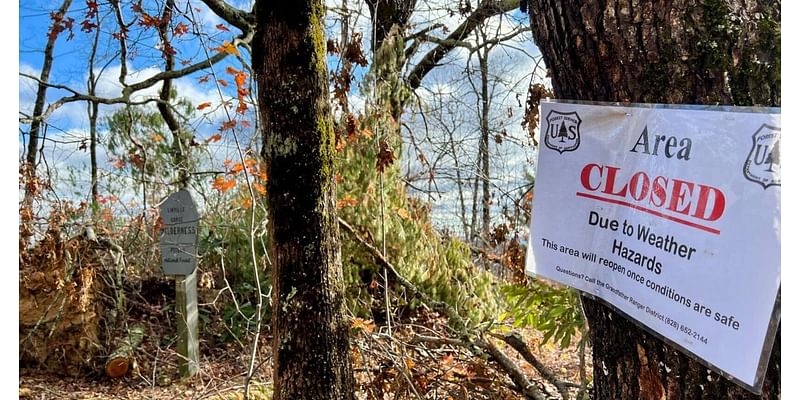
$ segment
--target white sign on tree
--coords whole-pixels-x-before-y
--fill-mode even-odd
[[[168,197],[160,206],[160,210],[163,226],[161,241],[161,253],[163,270],[166,275],[189,275],[195,270],[197,263],[197,244],[199,217],[195,203],[187,190],[181,189]]]
[[[759,112],[738,108],[672,108],[663,105],[615,106],[549,102],[541,104],[541,141],[526,267],[526,272],[552,279],[601,298],[648,329],[751,390],[759,392],[780,316],[778,299],[781,285],[780,263],[781,189],[780,147],[781,121],[779,108]]]

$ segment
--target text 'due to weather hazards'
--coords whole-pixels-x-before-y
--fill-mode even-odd
[[[541,104],[540,146],[525,272],[563,283],[600,298],[660,336],[751,390],[759,390],[779,318],[780,269],[781,119],[779,110],[680,108],[646,105],[627,107],[551,102]]]

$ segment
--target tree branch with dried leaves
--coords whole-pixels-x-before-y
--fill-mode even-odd
[[[429,306],[445,314],[458,330],[459,338],[416,336],[411,342],[428,342],[459,346],[468,350],[478,356],[488,352],[515,384],[515,390],[531,399],[542,400],[546,398],[542,390],[528,379],[520,368],[482,332],[469,331],[463,319],[453,307],[444,302],[435,300],[419,289],[411,282],[400,274],[394,266],[380,250],[359,235],[355,229],[343,219],[339,218],[339,226],[358,242],[363,247],[369,251],[379,265],[386,268],[402,286],[411,292]],[[502,340],[515,350],[531,365],[539,372],[544,379],[555,387],[563,400],[571,399],[569,388],[581,388],[583,386],[559,379],[542,363],[536,358],[528,347],[516,333],[501,335],[489,333],[489,335]]]

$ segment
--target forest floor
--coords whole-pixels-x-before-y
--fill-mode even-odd
[[[124,377],[116,379],[107,378],[103,366],[108,353],[96,352],[93,342],[74,332],[86,332],[87,327],[99,327],[97,316],[103,311],[89,307],[77,307],[72,304],[100,305],[89,297],[93,289],[112,286],[90,285],[95,280],[73,276],[67,285],[63,280],[64,260],[56,259],[46,262],[32,256],[29,265],[50,265],[47,271],[20,270],[20,334],[27,333],[20,346],[19,398],[27,399],[202,399],[223,400],[243,398],[246,377],[251,364],[254,323],[242,313],[254,301],[225,302],[222,290],[202,283],[198,289],[200,332],[200,369],[191,379],[181,379],[179,371],[179,356],[176,352],[177,318],[174,308],[175,289],[172,281],[154,277],[138,280],[138,285],[126,299],[125,326],[139,326],[145,337],[135,351],[135,363]],[[509,365],[501,366],[485,352],[490,341],[516,365],[516,373],[528,379],[520,386],[535,385],[548,399],[563,398],[538,370],[501,340],[512,327],[497,325],[480,339],[464,343],[448,324],[448,319],[423,305],[413,308],[397,307],[390,326],[359,318],[351,318],[351,356],[355,380],[356,398],[360,400],[407,399],[499,400],[523,398],[509,377]],[[569,346],[563,349],[551,341],[544,344],[541,332],[528,329],[515,331],[534,357],[560,380],[576,384],[591,379],[591,349],[587,346],[583,355],[578,337],[573,337]],[[260,331],[249,388],[252,399],[271,399],[272,383],[271,333],[267,324]],[[55,298],[53,290],[61,290],[71,296],[63,299],[58,321],[66,321],[71,330],[54,331],[54,322],[47,330],[39,325],[46,317],[37,318],[33,311],[47,308],[41,300]],[[84,266],[73,271],[91,272],[91,265],[100,265],[98,259],[84,256]],[[33,256],[54,254],[47,245]],[[573,397],[578,390],[569,388]],[[23,326],[22,317],[29,321]]]
[[[354,338],[353,354],[358,399],[404,399],[427,398],[476,399],[518,399],[525,398],[510,389],[511,381],[484,360],[452,347],[423,345],[424,349],[419,344],[409,347],[397,344],[407,344],[409,327],[418,325],[396,326],[391,339],[379,329],[372,332],[360,331]],[[192,378],[180,379],[177,366],[178,357],[173,351],[146,344],[139,349],[139,362],[133,372],[120,379],[86,377],[76,378],[62,377],[28,368],[21,368],[19,380],[19,398],[27,399],[243,399],[243,384],[249,357],[239,344],[231,343],[225,346],[207,347],[201,341],[201,363],[199,372]],[[523,337],[540,361],[562,379],[578,383],[580,370],[579,352],[575,342],[564,350],[551,343],[540,345],[543,336],[537,331],[524,331]],[[254,375],[250,390],[250,398],[271,399],[271,364],[269,354],[269,337],[262,337],[259,355],[263,362]],[[543,387],[543,380],[533,368],[498,340],[498,346],[506,352],[532,381]],[[588,348],[585,357],[587,364],[586,369],[591,373],[591,354]],[[392,367],[392,356],[396,365],[405,366],[398,368]],[[413,389],[406,382],[416,382]]]

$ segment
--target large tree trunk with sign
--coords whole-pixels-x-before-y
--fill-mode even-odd
[[[260,1],[257,5],[257,24],[253,58],[258,85],[258,97],[264,141],[264,150],[269,172],[268,195],[270,210],[270,257],[272,264],[273,301],[272,316],[274,387],[274,399],[353,399],[353,383],[348,334],[349,327],[344,317],[343,282],[339,249],[333,173],[334,135],[328,100],[328,85],[323,22],[325,10],[321,0],[307,0],[295,2]]]
[[[549,69],[555,95],[559,99],[594,101],[780,106],[780,3],[763,1],[736,2],[728,0],[698,2],[689,0],[665,1],[530,0],[527,4],[535,39]],[[775,340],[761,395],[753,395],[655,338],[602,304],[584,297],[583,302],[594,350],[594,387],[596,399],[780,399],[780,328]]]

